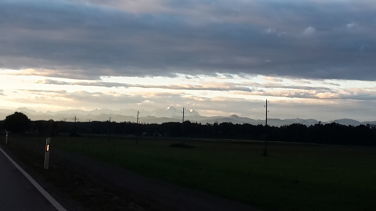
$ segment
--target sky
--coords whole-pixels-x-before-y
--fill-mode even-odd
[[[133,115],[139,109],[143,115],[166,116],[171,108],[179,109],[185,107],[190,112],[205,116],[228,116],[233,114],[257,119],[263,118],[265,98],[269,100],[269,116],[273,118],[313,118],[325,121],[343,118],[351,118],[363,121],[376,120],[376,2],[368,0],[164,0],[0,0],[0,109],[16,110],[20,108],[26,108],[45,113],[69,110],[86,111],[103,111]]]

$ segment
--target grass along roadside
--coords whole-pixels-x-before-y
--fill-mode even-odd
[[[195,148],[188,148],[170,147],[171,144],[179,142],[170,139],[166,141],[160,140],[156,141],[151,139],[139,140],[138,145],[134,139],[115,137],[108,138],[102,137],[54,137],[52,147],[62,150],[80,153],[96,159],[115,164],[146,176],[158,178],[173,183],[248,203],[265,210],[372,210],[375,206],[373,196],[376,191],[376,183],[374,179],[376,175],[374,164],[376,160],[376,148],[313,145],[305,144],[270,143],[270,156],[262,157],[262,142],[238,143],[187,141],[185,143],[195,146]],[[34,144],[40,140],[30,138],[21,145]]]
[[[112,163],[150,177],[156,177],[177,184],[248,203],[267,210],[332,210],[336,209],[347,210],[373,210],[375,204],[372,196],[376,190],[375,172],[376,148],[292,144],[280,143],[271,144],[270,156],[266,157],[261,156],[263,146],[260,142],[248,143],[223,143],[192,141],[188,143],[197,147],[191,149],[168,147],[177,141],[165,141],[140,140],[138,144],[132,139],[117,138],[105,139],[98,137],[90,137],[70,138],[62,137],[55,140],[56,146],[62,149],[81,153],[97,159]]]

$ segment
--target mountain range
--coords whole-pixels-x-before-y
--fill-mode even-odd
[[[136,115],[118,114],[121,113],[108,110],[94,110],[90,111],[74,110],[70,110],[55,112],[39,112],[25,108],[20,108],[16,110],[25,113],[31,120],[47,120],[52,119],[56,121],[73,121],[76,116],[77,120],[82,122],[89,121],[107,121],[109,120],[117,122],[136,122]],[[191,110],[187,110],[185,113],[185,120],[187,121],[203,123],[203,124],[210,123],[210,124],[217,123],[230,122],[236,124],[241,124],[246,123],[254,125],[261,125],[265,124],[265,120],[259,119],[254,119],[246,117],[242,117],[237,115],[225,116],[201,116],[197,111]],[[145,123],[182,122],[182,111],[170,106],[166,111],[158,111],[158,116],[150,114],[142,115],[140,117],[140,122]],[[267,125],[276,126],[290,125],[296,123],[306,125],[308,126],[320,123],[319,120],[311,119],[302,119],[298,118],[292,119],[282,119],[270,118]],[[351,119],[339,119],[331,121],[320,122],[324,124],[333,122],[344,125],[358,126],[359,125],[376,125],[376,121],[363,121],[363,122]],[[4,119],[8,115],[14,113],[14,111],[4,109],[0,109],[0,119]]]

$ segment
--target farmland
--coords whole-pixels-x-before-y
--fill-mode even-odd
[[[263,210],[373,210],[375,205],[374,196],[376,189],[376,170],[374,166],[376,162],[376,148],[371,147],[343,146],[273,142],[269,143],[269,156],[263,156],[263,142],[255,141],[240,141],[222,140],[134,138],[86,136],[88,137],[54,137],[52,147],[55,149],[87,156],[93,159],[113,164],[145,176],[155,178],[185,187],[199,190],[215,195],[249,204]],[[43,145],[43,138],[18,138],[13,139],[13,148],[29,145]],[[182,145],[190,147],[178,147]]]

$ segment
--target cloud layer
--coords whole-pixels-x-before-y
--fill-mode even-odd
[[[321,120],[332,120],[346,117],[361,120],[374,120],[374,116],[370,115],[376,112],[376,86],[373,81],[339,80],[315,80],[297,79],[285,77],[245,76],[222,74],[218,74],[214,76],[198,75],[179,75],[174,78],[158,76],[150,77],[102,77],[98,79],[70,79],[57,77],[20,75],[19,71],[9,71],[5,73],[0,72],[0,82],[2,86],[0,90],[0,108],[11,109],[22,107],[44,112],[51,111],[73,110],[77,114],[81,113],[77,110],[93,111],[102,110],[117,111],[116,114],[134,116],[137,110],[141,111],[144,116],[150,115],[163,117],[172,110],[166,108],[175,107],[178,114],[183,106],[188,110],[192,109],[202,115],[207,116],[219,115],[228,116],[232,114],[260,119],[264,117],[264,109],[265,97],[270,101],[270,116],[274,118],[315,118]]]
[[[273,0],[235,1],[219,0],[182,0],[176,1],[160,0],[156,1],[144,0],[140,1],[122,0],[99,1],[39,0],[0,0],[0,67],[14,69],[32,68],[51,75],[63,76],[67,78],[97,78],[101,76],[166,76],[181,73],[211,75],[217,73],[277,75],[310,78],[375,80],[376,76],[374,56],[376,52],[376,8],[371,0],[347,1],[293,0],[281,1]]]

